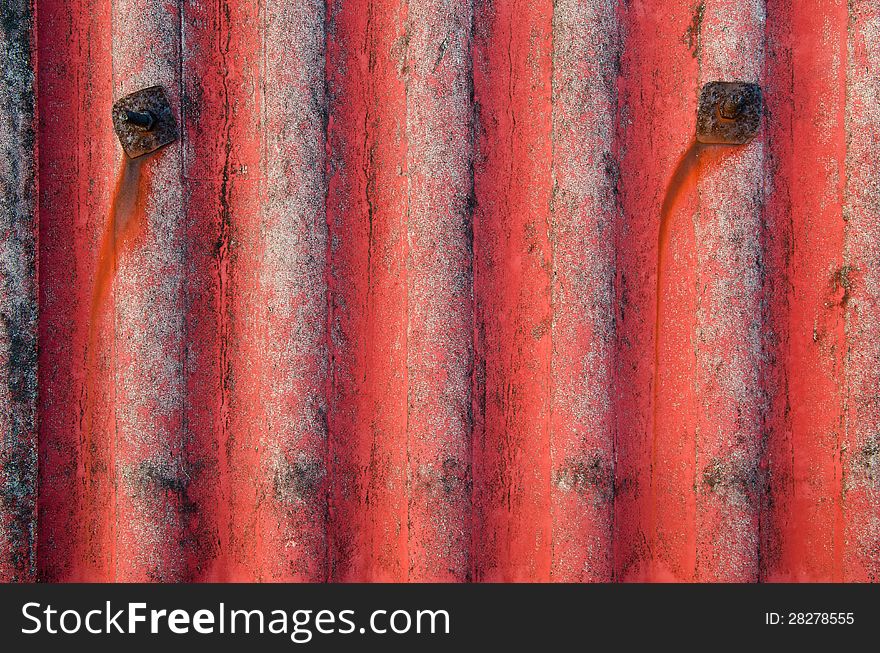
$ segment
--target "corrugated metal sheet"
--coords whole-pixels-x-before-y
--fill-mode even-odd
[[[880,580],[880,7],[872,0],[545,0],[299,0],[3,0],[0,90],[0,430],[0,578],[8,580],[590,581]],[[759,137],[744,147],[719,146],[700,156],[665,196],[675,167],[693,140],[698,91],[713,79],[759,82],[766,107]],[[137,165],[123,166],[109,111],[119,96],[156,83],[165,86],[178,113],[182,139]],[[661,276],[657,272],[661,206],[669,206]]]

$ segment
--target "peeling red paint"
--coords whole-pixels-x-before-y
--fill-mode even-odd
[[[0,86],[0,318],[0,578],[5,580],[308,581],[874,581],[880,574],[878,298],[880,259],[878,8],[866,0],[834,0],[806,10],[790,0],[559,0],[552,2],[441,0],[311,0],[304,2],[122,0],[12,1],[3,6],[3,47],[18,54]],[[164,86],[178,114],[181,140],[144,161],[139,235],[108,258],[115,169],[121,155],[109,114],[115,98],[155,83]],[[719,146],[687,169],[699,90],[713,80],[760,83],[766,108],[757,138],[745,146]]]

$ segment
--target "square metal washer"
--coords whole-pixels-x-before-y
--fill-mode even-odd
[[[136,158],[155,151],[177,140],[178,136],[177,124],[168,98],[162,86],[154,86],[134,92],[120,99],[113,105],[112,114],[114,129],[128,158]],[[153,122],[149,129],[134,124],[128,120],[128,111],[152,116]]]
[[[756,135],[760,124],[763,105],[762,92],[757,84],[741,82],[716,82],[707,83],[701,90],[697,118],[697,141],[708,144],[730,144],[739,145],[747,143]]]

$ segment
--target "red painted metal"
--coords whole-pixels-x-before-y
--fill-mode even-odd
[[[329,230],[329,322],[332,368],[328,439],[330,574],[333,579],[403,581],[408,577],[407,460],[407,296],[408,206],[405,69],[406,63],[406,4],[332,1],[326,6],[329,17],[326,78],[329,91],[327,223]]]
[[[779,171],[768,199],[767,224],[768,296],[774,328],[773,366],[768,375],[775,388],[771,420],[776,437],[768,438],[767,470],[772,503],[766,521],[767,578],[785,581],[867,579],[862,575],[844,575],[842,446],[846,430],[847,379],[847,345],[846,313],[857,272],[845,262],[846,140],[845,107],[848,27],[850,19],[845,3],[829,3],[810,12],[792,12],[786,3],[776,3],[767,9],[780,55],[768,68],[768,75],[781,81],[768,97],[769,111],[780,119],[771,123],[768,142]],[[811,48],[799,47],[797,43],[813,43]]]
[[[0,576],[3,580],[312,581],[872,581],[880,579],[880,495],[878,489],[880,262],[878,8],[866,0],[798,4],[790,0],[560,0],[553,2],[442,0],[73,0],[10,0],[2,8],[2,47],[8,61],[0,89]],[[701,146],[692,151],[699,89],[713,79],[760,83],[766,108],[757,138],[745,146]],[[155,84],[164,86],[177,113],[181,140],[135,163],[126,163],[113,131],[110,108],[121,95]]]
[[[113,548],[109,545],[116,512],[112,498],[112,458],[110,442],[114,397],[105,380],[110,375],[110,348],[89,352],[87,345],[92,295],[101,239],[105,229],[120,152],[114,140],[110,111],[113,100],[109,4],[103,3],[42,2],[39,7],[37,36],[39,137],[39,269],[44,272],[40,286],[39,445],[38,576],[48,581],[114,578]],[[107,435],[94,439],[90,452],[83,451],[83,417],[87,401],[91,404],[91,426]],[[105,310],[100,331],[104,332],[113,321]],[[91,397],[85,397],[89,373],[94,380]]]
[[[552,188],[551,98],[552,94],[551,60],[552,8],[548,3],[483,4],[475,13],[473,80],[478,123],[477,160],[474,172],[475,210],[474,214],[475,380],[475,425],[473,437],[475,527],[473,537],[477,580],[548,580],[551,560],[550,441],[551,286],[552,252],[549,236],[549,211]]]
[[[620,218],[619,171],[615,149],[615,120],[618,98],[618,64],[622,45],[615,2],[557,1],[553,17],[551,164],[552,186],[548,220],[552,262],[550,301],[550,469],[551,559],[549,580],[571,582],[612,580],[614,576],[615,421],[613,407],[615,391],[615,338],[614,289],[616,257],[614,222]]]

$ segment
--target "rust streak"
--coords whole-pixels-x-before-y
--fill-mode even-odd
[[[654,331],[654,358],[652,392],[652,470],[656,469],[658,442],[657,437],[658,431],[657,426],[660,402],[659,392],[660,372],[660,339],[664,318],[663,286],[664,280],[663,276],[669,251],[669,235],[674,211],[685,190],[694,188],[701,171],[707,162],[718,160],[729,147],[711,144],[700,143],[694,138],[679,159],[667,185],[661,206],[658,236]],[[652,498],[652,515],[654,502]],[[654,518],[651,521],[653,530]]]
[[[86,357],[86,377],[82,431],[82,454],[80,458],[79,476],[84,483],[91,476],[93,466],[101,463],[93,457],[97,454],[96,444],[98,437],[94,427],[94,415],[97,404],[97,388],[101,373],[98,367],[98,351],[102,344],[100,326],[103,304],[113,281],[122,249],[140,235],[145,222],[145,190],[148,175],[143,171],[148,157],[130,159],[123,154],[121,161],[110,209],[96,264],[96,271],[90,311]],[[111,547],[109,568],[114,569],[115,547]],[[115,460],[115,443],[111,443],[111,466]],[[115,540],[115,535],[111,535],[111,542]]]

